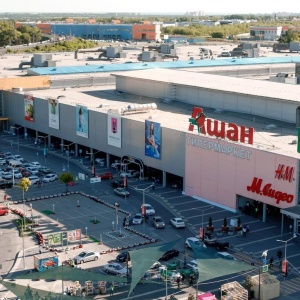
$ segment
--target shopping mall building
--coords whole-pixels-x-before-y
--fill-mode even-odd
[[[114,72],[107,75],[115,77],[115,85],[88,86],[51,89],[52,79],[48,76],[23,77],[22,81],[6,83],[6,89],[2,80],[2,115],[5,129],[28,138],[40,139],[47,149],[57,146],[62,150],[72,150],[76,156],[90,155],[92,160],[96,157],[104,158],[107,166],[116,160],[121,160],[127,168],[140,170],[140,179],[150,180],[154,177],[161,179],[161,184],[165,186],[175,181],[181,186],[183,193],[194,198],[234,211],[242,210],[247,213],[253,213],[257,207],[265,222],[268,214],[281,212],[283,217],[287,216],[294,219],[294,228],[300,228],[299,189],[299,156],[297,149],[296,113],[299,105],[299,86],[295,85],[193,72],[190,70],[156,69]],[[72,80],[76,81],[76,76],[72,74]]]

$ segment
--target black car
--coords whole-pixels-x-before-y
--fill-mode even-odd
[[[177,257],[179,255],[179,251],[175,249],[171,249],[169,250],[158,260],[167,261],[172,258]]]
[[[117,260],[120,262],[125,262],[128,257],[128,261],[130,261],[130,255],[128,251],[125,251],[121,253],[117,256]]]
[[[112,187],[116,188],[120,187],[124,187],[124,182],[121,180],[115,180],[111,182]]]
[[[11,188],[12,188],[13,184],[13,182],[4,180],[0,180],[0,189]]]

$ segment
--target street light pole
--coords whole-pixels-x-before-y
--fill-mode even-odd
[[[12,129],[16,129],[17,130],[17,134],[18,148],[18,154],[19,152],[19,129],[23,127],[24,126],[18,127],[11,126]]]
[[[92,173],[95,177],[96,174],[95,169],[95,158],[94,160],[95,154],[96,154],[100,152],[100,150],[96,152],[87,152],[85,153],[92,156]]]
[[[70,149],[69,151],[70,148],[69,147],[74,144],[76,143],[74,142],[68,145],[61,144],[64,146],[62,147],[68,147],[68,165],[67,168],[69,172],[70,166]]]
[[[276,240],[277,242],[281,242],[285,243],[285,250],[284,259],[286,264],[287,262],[287,243],[293,239],[297,237],[298,236],[294,233],[292,237],[289,239],[285,241],[283,240]],[[286,276],[287,274],[287,264],[286,266]]]

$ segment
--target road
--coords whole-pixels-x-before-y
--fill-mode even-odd
[[[45,233],[59,230],[68,230],[81,227],[82,232],[95,239],[101,239],[105,247],[116,248],[120,245],[139,243],[142,237],[126,233],[125,238],[121,239],[111,234],[113,227],[117,222],[115,209],[102,205],[100,210],[99,203],[87,199],[81,195],[75,195],[62,198],[57,197],[51,199],[26,202],[26,210],[29,212],[31,202],[33,217],[41,222]],[[203,222],[206,226],[208,217],[212,217],[215,228],[220,228],[225,215],[229,220],[240,215],[229,212],[223,209],[184,195],[179,190],[157,185],[155,190],[150,189],[145,192],[145,202],[153,205],[156,211],[167,223],[166,228],[161,230],[155,229],[150,223],[134,226],[139,232],[145,233],[161,242],[165,242],[176,239],[180,240],[176,246],[181,253],[179,259],[183,265],[184,257],[184,241],[186,237],[196,235]],[[227,251],[233,254],[239,259],[249,263],[252,256],[256,259],[257,265],[261,265],[261,254],[264,250],[268,250],[268,259],[272,256],[276,259],[276,251],[280,248],[284,251],[284,245],[276,241],[276,239],[286,240],[290,238],[288,224],[284,224],[284,236],[280,237],[280,222],[277,218],[269,219],[265,224],[259,219],[241,214],[242,222],[250,225],[250,232],[245,239],[235,236],[224,235],[218,238],[219,241],[228,241],[233,247]],[[135,179],[129,179],[129,190],[131,194],[127,199],[122,198],[115,195],[109,181],[92,184],[87,180],[81,180],[73,187],[69,187],[70,191],[76,191],[95,196],[108,204],[120,203],[120,208],[132,213],[139,212],[143,197],[141,192],[135,189],[143,189],[151,185],[151,182],[140,181]],[[43,156],[43,148],[34,146],[33,141],[17,140],[16,136],[9,135],[2,138],[0,150],[17,153],[18,148],[25,159],[31,161],[39,161],[59,174],[68,166],[68,158],[57,152],[49,151],[46,161]],[[300,256],[299,245],[296,238],[287,244],[289,262],[295,267],[287,278],[281,277],[279,268],[275,266],[271,273],[276,275],[282,283],[281,288],[281,295],[296,297],[300,297],[298,289],[299,277],[297,270],[300,266]],[[16,232],[10,236],[9,245],[0,244],[1,249],[7,248],[6,260],[2,260],[2,276],[10,269],[15,255],[22,247],[22,241]],[[66,187],[58,181],[45,184],[41,189],[33,185],[26,194],[25,198],[36,198],[42,195],[53,195],[65,192]],[[158,299],[165,296],[165,288],[155,288],[145,285],[136,287],[135,295],[143,295],[143,299]],[[221,284],[231,279],[241,282],[245,279],[245,275],[240,275],[235,278],[228,276],[221,278],[216,282],[201,282],[198,287],[200,291],[218,291]],[[91,162],[87,159],[83,159],[83,164],[79,164],[79,159],[70,158],[70,170],[73,174],[84,173],[90,174]],[[14,227],[11,221],[16,216],[1,217],[1,230],[4,236],[10,235]],[[169,225],[168,220],[174,216],[184,217],[188,225],[185,229],[176,230]],[[111,252],[110,256],[103,256],[96,264],[92,263],[85,264],[85,267],[94,268],[103,265],[108,261],[115,260],[116,254]],[[22,192],[16,187],[7,191],[13,200],[22,200]],[[37,251],[36,241],[26,240],[26,247],[31,248]],[[103,171],[115,171],[110,168],[100,168],[96,166],[97,173]],[[99,249],[99,245],[89,242],[89,248]],[[120,225],[125,214],[119,212],[118,221]],[[56,214],[47,216],[41,211],[52,211]],[[194,288],[187,288],[187,292],[182,294],[182,298],[190,291],[196,292]],[[119,299],[123,298],[127,288],[124,287]],[[188,251],[188,260],[193,259],[193,253]],[[102,221],[95,225],[90,221],[95,220]],[[76,254],[67,253],[65,259]],[[125,233],[124,229],[120,226],[117,229]],[[21,202],[18,206],[23,209]],[[80,207],[77,206],[79,200]]]

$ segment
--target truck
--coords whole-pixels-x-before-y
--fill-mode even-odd
[[[34,256],[34,269],[38,271],[44,271],[58,266],[58,256],[54,253],[43,253]]]
[[[292,41],[291,43],[290,41],[289,51],[292,52],[299,52],[300,50],[300,42]]]
[[[273,44],[273,52],[289,51],[290,50],[289,46],[290,47],[289,43],[277,43]]]

